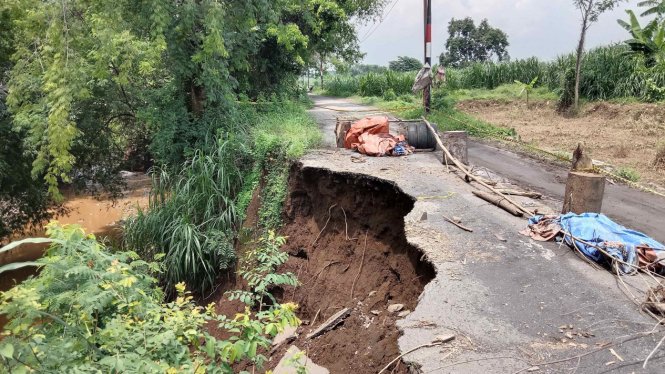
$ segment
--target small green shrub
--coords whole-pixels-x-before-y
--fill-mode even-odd
[[[632,182],[638,182],[640,179],[640,174],[635,170],[629,167],[619,167],[615,172],[617,175],[623,178]]]
[[[432,110],[447,111],[453,109],[455,105],[455,100],[451,97],[446,89],[435,89],[432,93],[431,101],[430,106]]]
[[[230,300],[239,300],[251,307],[258,307],[259,311],[263,310],[264,305],[268,301],[272,304],[277,304],[277,301],[270,292],[273,287],[278,286],[286,285],[294,287],[298,285],[298,281],[295,275],[291,273],[277,273],[277,269],[288,260],[288,254],[279,249],[286,243],[286,237],[278,236],[271,229],[267,234],[259,240],[256,248],[248,252],[243,262],[238,270],[238,272],[248,284],[249,290],[243,291],[232,291],[227,293]]]
[[[388,88],[384,93],[383,95],[383,99],[387,101],[393,101],[397,99],[397,96],[392,88]]]
[[[401,101],[406,103],[410,103],[414,101],[414,95],[412,94],[401,94],[403,95],[399,95],[398,99]]]
[[[289,325],[296,326],[300,322],[295,315],[296,304],[274,304],[262,311],[253,313],[249,309],[233,318],[215,314],[214,303],[204,307],[196,306],[182,282],[175,285],[177,297],[171,302],[163,302],[164,294],[151,274],[161,270],[158,264],[145,262],[132,252],[114,253],[77,226],[61,226],[49,224],[48,234],[54,243],[39,261],[41,273],[0,294],[0,313],[8,317],[0,347],[0,373],[50,373],[198,373],[203,372],[233,374],[232,364],[243,362],[260,367],[267,359],[257,352],[270,347],[272,337]],[[217,325],[218,329],[229,336],[228,340],[218,340],[207,332],[206,325],[210,323]],[[261,273],[262,278],[270,277],[274,273]],[[271,248],[273,258],[278,248]]]

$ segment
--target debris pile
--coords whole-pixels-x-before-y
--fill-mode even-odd
[[[665,246],[644,234],[640,232],[628,229],[614,222],[605,215],[596,213],[588,213],[580,214],[569,213],[558,216],[534,216],[529,221],[529,227],[521,233],[538,241],[548,241],[554,239],[562,241],[591,260],[599,264],[611,266],[621,274],[633,274],[641,268],[659,274],[663,274],[665,269]]]

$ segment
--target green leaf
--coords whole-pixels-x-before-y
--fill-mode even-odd
[[[36,262],[15,262],[17,263],[13,263],[5,265],[0,267],[0,274],[1,274],[8,271],[12,271],[21,268],[25,267],[32,266],[36,267],[43,266],[43,264]]]
[[[0,356],[10,359],[13,357],[14,349],[13,345],[8,343],[0,347]]]
[[[47,238],[28,238],[21,240],[15,241],[1,248],[0,249],[0,253],[2,253],[25,244],[41,244],[46,243],[63,242],[57,239]]]

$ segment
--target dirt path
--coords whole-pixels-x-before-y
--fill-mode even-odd
[[[340,175],[392,183],[395,188],[415,201],[412,210],[403,218],[407,243],[422,252],[421,260],[430,262],[436,273],[435,278],[426,285],[412,313],[396,322],[402,333],[398,343],[401,352],[429,343],[437,336],[453,333],[457,337],[453,342],[433,348],[423,348],[405,356],[404,361],[424,373],[506,373],[525,372],[534,365],[538,365],[538,373],[660,372],[665,360],[663,353],[657,353],[646,369],[640,367],[665,331],[621,343],[626,337],[654,328],[654,321],[640,314],[639,309],[621,292],[613,275],[605,270],[595,270],[575,256],[568,248],[549,243],[536,243],[518,234],[526,225],[525,219],[516,218],[474,197],[471,192],[474,188],[456,175],[445,171],[438,154],[426,153],[397,158],[364,158],[364,162],[353,162],[351,150],[328,149],[312,152],[301,159],[301,173],[312,175]],[[319,121],[324,132],[331,132],[335,115],[349,115],[317,106],[312,113]],[[473,234],[463,231],[444,220],[443,215],[460,217],[465,225],[474,229]],[[320,231],[327,220],[320,206],[311,232]],[[315,97],[317,104],[325,101],[327,107],[352,105],[343,100]],[[623,277],[633,288],[640,286],[638,277]],[[353,194],[357,187],[347,183],[346,192]],[[526,167],[543,169],[543,165],[527,165]],[[608,349],[607,342],[623,362]],[[380,209],[391,209],[390,205],[383,204]],[[344,228],[338,225],[336,235]],[[368,246],[367,253],[375,249]],[[367,302],[361,296],[359,302]]]

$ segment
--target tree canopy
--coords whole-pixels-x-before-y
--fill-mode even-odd
[[[394,71],[401,72],[416,71],[420,70],[423,65],[421,61],[415,58],[406,56],[399,56],[397,59],[389,62],[389,68]]]
[[[506,48],[509,46],[507,34],[500,29],[491,27],[485,18],[477,27],[472,19],[468,17],[463,19],[451,19],[448,26],[448,37],[445,47],[445,51],[440,55],[439,60],[440,64],[453,67],[462,67],[474,62],[482,62],[495,60],[500,61],[508,60],[509,56]]]
[[[7,84],[7,105],[12,115],[13,130],[25,132],[24,151],[33,154],[32,175],[47,182],[51,196],[59,197],[59,184],[75,182],[77,178],[111,185],[119,169],[134,151],[150,153],[143,158],[169,164],[179,162],[208,136],[221,129],[233,130],[229,119],[239,98],[253,98],[295,89],[295,78],[316,54],[352,59],[359,54],[352,20],[376,17],[385,5],[385,0],[276,0],[218,1],[206,0],[136,1],[68,0],[56,3],[31,0],[9,0],[0,5],[4,17],[8,17],[14,32],[12,66]]]

